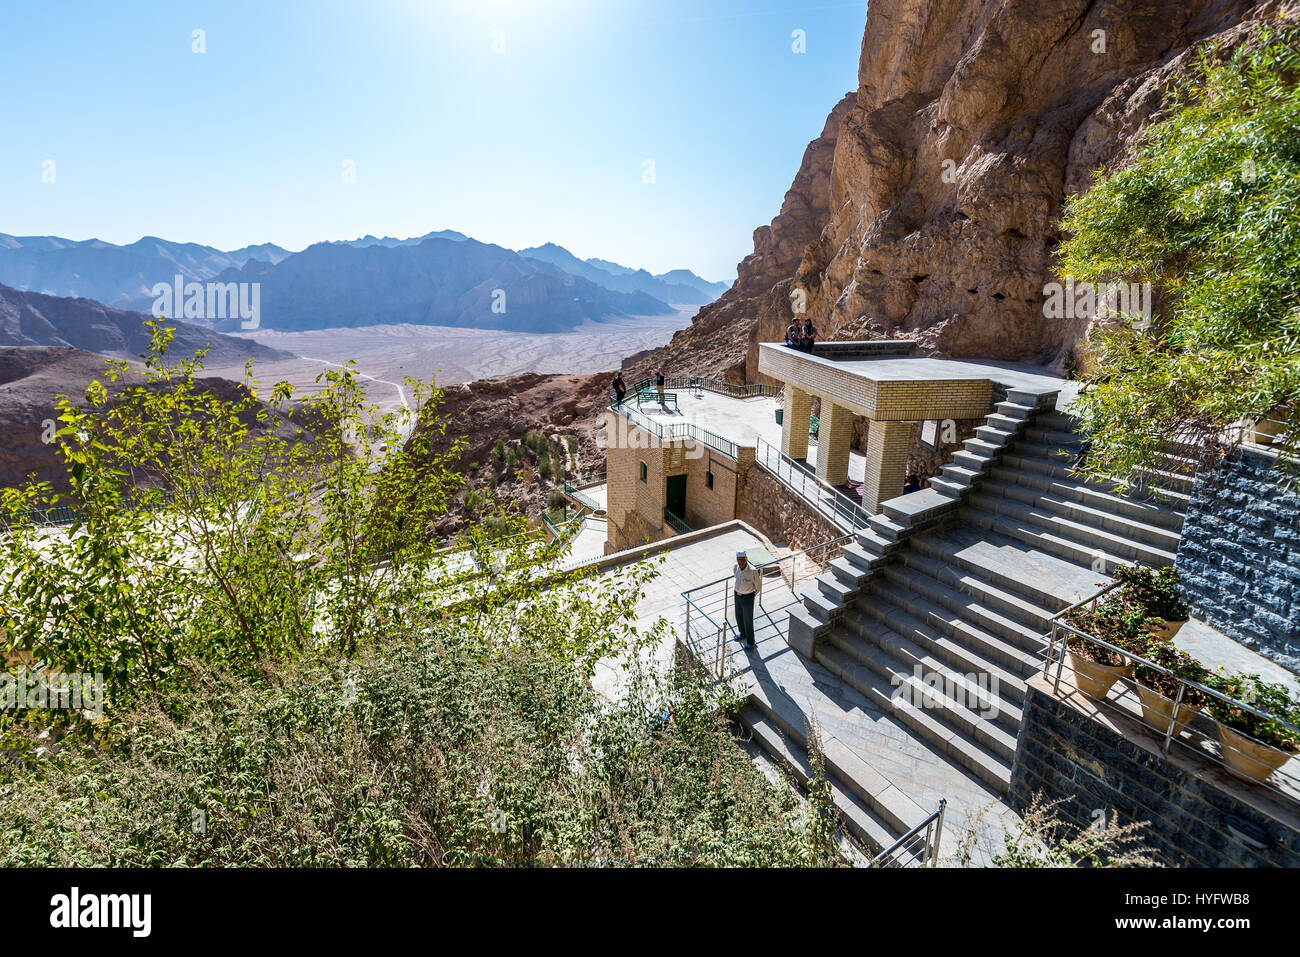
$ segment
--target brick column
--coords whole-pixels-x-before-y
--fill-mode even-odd
[[[781,453],[798,460],[806,459],[808,452],[811,406],[812,395],[786,382],[784,389]]]
[[[853,413],[848,409],[823,399],[818,438],[818,457],[816,469],[817,477],[833,486],[843,485],[848,477],[849,454],[853,435]]]
[[[878,512],[881,502],[901,495],[906,478],[907,454],[913,423],[905,421],[879,421],[871,420],[868,425],[866,448],[866,467],[863,491],[863,507],[873,514]]]

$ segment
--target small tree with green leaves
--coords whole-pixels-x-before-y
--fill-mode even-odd
[[[1216,48],[1203,51],[1190,75],[1175,82],[1169,91],[1166,117],[1149,127],[1128,166],[1097,178],[1086,192],[1068,203],[1062,227],[1071,234],[1061,249],[1061,272],[1068,277],[1093,283],[1148,282],[1160,291],[1164,309],[1149,330],[1113,320],[1095,328],[1090,344],[1095,351],[1076,409],[1086,424],[1092,443],[1083,471],[1133,481],[1143,467],[1178,468],[1163,458],[1172,438],[1199,460],[1221,456],[1243,438],[1235,423],[1273,415],[1284,421],[1283,451],[1300,454],[1300,206],[1300,35],[1292,24],[1258,27],[1253,37],[1225,59]]]

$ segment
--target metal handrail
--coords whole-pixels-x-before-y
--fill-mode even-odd
[[[802,468],[792,459],[763,439],[758,437],[756,447],[756,463],[839,528],[852,532],[867,528],[873,514],[839,490]],[[809,496],[807,489],[809,481],[813,484],[817,494]],[[792,479],[797,472],[802,482],[798,487]],[[781,467],[784,463],[787,475],[782,475]]]
[[[709,377],[697,376],[666,376],[664,389],[674,388],[701,389],[732,397],[749,398],[758,396],[767,397],[777,397],[782,393],[782,387],[759,383],[736,385]],[[653,377],[646,377],[636,382],[629,391],[635,393],[647,388],[656,387]]]
[[[618,406],[610,406],[609,411],[624,416],[628,421],[650,432],[663,441],[697,441],[714,449],[734,460],[737,456],[737,444],[695,424],[687,422],[662,424],[629,407],[625,403]]]
[[[937,861],[947,798],[941,798],[937,809],[888,847],[884,849],[871,860],[870,867],[896,868],[909,866],[904,860],[899,859],[900,853],[906,851],[913,862],[917,858],[912,854],[910,846],[920,834],[925,833],[920,862],[922,867],[935,867]]]
[[[718,643],[712,655],[714,662],[713,672],[719,679],[723,677],[723,667],[726,657],[723,651],[725,629],[711,617],[710,612],[720,609],[723,622],[730,629],[726,616],[733,577],[729,575],[686,590],[681,593],[686,603],[686,623],[688,644],[691,644],[691,608],[705,616],[713,627]],[[849,542],[855,536],[847,534],[790,554],[760,566],[754,566],[764,573],[773,568],[785,579],[784,565],[791,569],[787,585],[793,594],[796,585],[807,577],[801,578],[796,570],[801,559],[810,558],[815,553],[826,553]],[[706,601],[700,593],[723,585],[721,599],[717,602]],[[761,593],[756,603],[756,609],[771,617],[763,605]],[[825,562],[818,565],[818,573],[822,572]],[[706,656],[700,655],[700,660],[704,661]]]
[[[693,530],[684,520],[665,506],[663,514],[665,522],[675,531],[680,534],[688,534]]]
[[[1166,668],[1137,654],[1074,627],[1062,619],[1071,612],[1085,605],[1094,606],[1100,598],[1119,586],[1121,582],[1111,582],[1099,591],[1059,612],[1050,619],[1051,629],[1048,648],[1045,653],[1043,677],[1048,679],[1052,664],[1056,665],[1053,681],[1053,692],[1058,694],[1069,640],[1073,636],[1120,656],[1134,667],[1148,668],[1177,682],[1177,690],[1173,699],[1168,723],[1163,729],[1141,722],[1163,736],[1160,752],[1167,755],[1181,724],[1179,717],[1186,692],[1190,689],[1208,697],[1212,697],[1264,720],[1280,724],[1300,738],[1300,728],[1286,720],[1196,681],[1182,677]],[[1298,797],[1267,784],[1275,792],[1295,802]],[[1243,731],[1228,728],[1243,737],[1258,741]],[[1220,741],[1221,748],[1229,746]],[[1103,665],[1107,671],[1114,670]],[[1265,784],[1261,778],[1258,783]]]

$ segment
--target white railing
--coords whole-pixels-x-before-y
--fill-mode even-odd
[[[832,487],[766,441],[759,437],[756,448],[756,464],[773,476],[817,512],[837,527],[847,532],[856,532],[868,527],[872,513],[842,491]]]

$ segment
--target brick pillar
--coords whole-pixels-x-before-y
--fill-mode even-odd
[[[848,409],[823,399],[818,438],[818,457],[816,469],[817,477],[833,486],[843,485],[848,477],[849,455],[853,437],[853,413]]]
[[[791,383],[786,383],[784,389],[781,453],[798,460],[806,459],[808,450],[812,395],[796,387]]]
[[[868,426],[866,445],[866,468],[863,491],[863,507],[873,514],[878,512],[881,502],[901,495],[906,478],[907,456],[913,423],[905,421],[880,421],[870,420]]]

